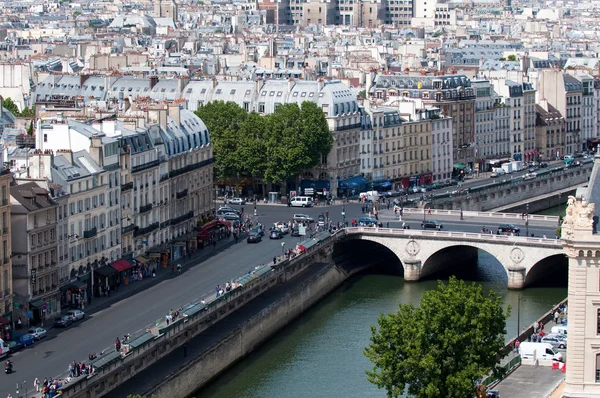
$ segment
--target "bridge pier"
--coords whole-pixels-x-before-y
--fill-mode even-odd
[[[522,266],[507,266],[508,276],[508,288],[514,290],[522,290],[525,286],[526,268]]]
[[[408,259],[403,261],[404,269],[404,281],[419,281],[421,278],[421,272],[422,264],[421,260],[417,259]]]

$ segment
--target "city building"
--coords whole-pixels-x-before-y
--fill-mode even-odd
[[[52,198],[49,191],[36,182],[29,181],[19,185],[13,185],[10,190],[11,200],[11,218],[13,285],[15,300],[19,304],[15,311],[14,317],[19,317],[24,321],[28,318],[26,313],[31,312],[32,316],[30,320],[33,324],[43,324],[44,320],[52,317],[61,310],[61,303],[59,289],[59,273],[57,265],[57,205]]]
[[[549,104],[547,100],[541,99],[539,104],[536,104],[536,146],[539,156],[539,160],[544,161],[549,161],[559,159],[565,155],[565,146],[566,122],[564,118],[556,108]]]
[[[1,241],[0,266],[0,316],[10,324],[13,320],[17,320],[13,316],[13,303],[14,295],[11,259],[12,255],[12,241],[11,220],[10,205],[11,207],[10,192],[11,175],[6,169],[2,169],[2,173],[0,173],[0,213]]]
[[[486,80],[476,80],[471,82],[476,95],[474,116],[475,120],[474,128],[475,146],[475,153],[477,161],[475,168],[480,171],[487,171],[486,164],[489,164],[488,160],[496,157],[497,153],[496,149],[497,139],[496,121],[495,116],[497,111],[495,106],[498,98],[494,91],[492,84]]]

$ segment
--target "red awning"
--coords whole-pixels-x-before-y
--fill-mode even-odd
[[[223,226],[228,227],[232,226],[231,225],[231,222],[230,222],[223,220],[218,220],[218,223]]]
[[[0,327],[8,326],[10,325],[10,321],[5,318],[1,316],[0,317]]]
[[[109,265],[113,268],[118,272],[124,271],[132,267],[134,265],[128,261],[124,259],[121,259]]]

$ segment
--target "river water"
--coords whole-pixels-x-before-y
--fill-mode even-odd
[[[385,392],[378,389],[366,380],[365,370],[371,368],[370,363],[363,354],[363,348],[369,343],[370,325],[375,324],[380,313],[395,311],[400,303],[411,303],[418,304],[424,291],[437,287],[435,279],[406,284],[402,277],[385,275],[364,275],[352,279],[275,336],[270,341],[234,366],[223,375],[194,395],[197,398],[259,398],[275,397],[296,398],[342,397],[349,398],[385,397]],[[505,303],[513,308],[507,323],[507,340],[515,336],[517,332],[517,301],[521,295],[520,316],[521,330],[567,296],[566,281],[560,281],[561,287],[531,287],[519,292],[507,290],[506,274],[503,268],[490,254],[480,251],[476,270],[470,269],[467,275],[456,275],[460,278],[480,282],[486,291],[490,289],[503,296]],[[442,280],[449,275],[436,275]]]

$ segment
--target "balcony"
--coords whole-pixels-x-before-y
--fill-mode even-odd
[[[179,192],[176,193],[176,199],[181,199],[186,197],[187,195],[188,197],[188,189],[184,189],[183,191]]]
[[[131,172],[134,173],[146,170],[152,168],[156,167],[160,164],[160,160],[155,160],[142,164],[143,165],[134,166],[131,168]]]
[[[97,234],[97,229],[95,226],[94,228],[87,230],[85,230],[83,235],[84,239],[87,239],[95,237]]]
[[[150,202],[149,204],[142,206],[140,206],[139,211],[140,215],[141,214],[148,212],[152,210],[152,205]]]
[[[188,213],[171,220],[171,225],[176,225],[188,220],[193,220],[194,214],[194,212],[192,211],[188,212]]]
[[[169,174],[168,178],[172,178],[186,173],[191,171],[196,170],[209,165],[215,162],[215,158],[211,158],[204,161],[189,165],[186,166],[169,172]],[[161,181],[163,181],[163,178],[161,178]]]
[[[131,232],[135,230],[136,226],[133,224],[127,226],[122,228],[122,233],[123,235]]]
[[[361,127],[361,123],[357,123],[353,124],[344,126],[337,126],[335,129],[335,131],[343,131],[353,129],[360,129]]]
[[[129,182],[121,185],[121,192],[124,192],[132,189],[133,187],[133,182]]]
[[[149,234],[150,233],[159,228],[159,224],[160,223],[156,222],[144,228],[135,227],[137,228],[134,232],[134,237],[136,237]]]
[[[167,220],[163,222],[161,223],[160,224],[160,229],[163,229],[171,225],[171,220]]]

